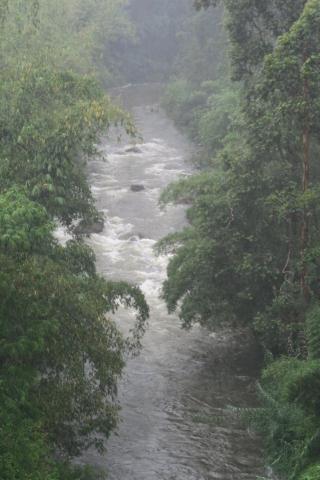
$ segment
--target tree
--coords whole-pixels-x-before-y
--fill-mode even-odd
[[[264,68],[262,72],[262,86],[258,89],[260,93],[258,97],[262,102],[264,112],[273,111],[273,121],[271,125],[272,130],[277,132],[278,144],[284,153],[287,162],[292,162],[294,170],[301,170],[302,194],[300,198],[300,230],[299,237],[301,262],[300,273],[301,288],[306,301],[310,299],[307,258],[307,254],[310,244],[314,218],[313,213],[317,208],[318,197],[316,191],[310,186],[310,176],[312,172],[313,182],[318,181],[317,170],[311,166],[317,155],[318,147],[317,133],[320,125],[320,111],[316,100],[320,94],[318,81],[320,72],[319,67],[319,43],[320,24],[319,20],[320,6],[318,1],[308,1],[300,18],[291,28],[288,33],[280,37],[273,53],[266,58]],[[290,156],[293,149],[297,152],[295,156]],[[298,159],[300,165],[294,165]],[[290,138],[287,137],[290,128]]]
[[[84,167],[88,158],[96,153],[95,147],[101,133],[113,124],[122,123],[129,132],[132,127],[128,117],[105,96],[93,79],[80,77],[71,72],[58,72],[49,66],[45,67],[41,64],[25,64],[3,72],[0,93],[2,100],[0,108],[1,155],[0,170],[0,185],[3,190],[16,184],[27,188],[31,198],[45,206],[50,214],[69,226],[74,219],[96,215],[90,190],[87,184]]]
[[[127,0],[92,0],[88,1],[80,0],[70,0],[66,2],[59,0],[53,3],[48,0],[39,0],[24,2],[9,0],[2,16],[6,21],[2,23],[2,50],[0,54],[1,62],[6,64],[26,61],[32,63],[43,56],[45,65],[49,60],[59,69],[68,69],[81,74],[95,74],[104,86],[109,86],[119,79],[120,74],[119,67],[113,46],[119,39],[125,39],[129,44],[134,38],[134,29],[126,13]]]
[[[118,407],[116,399],[116,385],[124,364],[124,355],[131,345],[136,346],[143,332],[148,313],[148,308],[139,289],[123,283],[108,283],[96,274],[93,254],[87,246],[74,240],[65,247],[58,245],[52,234],[53,227],[44,208],[29,200],[23,192],[13,189],[0,197],[0,252],[1,264],[0,287],[2,301],[0,305],[0,324],[1,340],[0,355],[1,363],[0,374],[4,391],[19,413],[21,400],[26,419],[37,430],[38,422],[51,444],[69,456],[78,454],[82,449],[92,444],[100,448],[116,422]],[[130,342],[125,340],[118,330],[115,323],[106,317],[107,313],[116,310],[120,304],[137,310],[137,325],[134,338]]]
[[[276,39],[282,34],[288,31],[293,24],[299,17],[307,0],[273,0],[266,2],[258,0],[196,0],[195,4],[197,8],[206,8],[222,3],[226,9],[227,15],[226,23],[231,45],[231,60],[233,68],[233,78],[239,80],[244,78],[249,79],[254,73],[258,71],[264,59],[265,55],[272,52]]]
[[[253,329],[265,350],[267,363],[259,390],[262,406],[245,413],[263,435],[269,460],[278,473],[292,480],[318,479],[319,475],[320,400],[319,327],[319,185],[320,179],[319,158],[319,104],[320,54],[319,50],[320,14],[320,0],[296,1],[275,0],[270,2],[225,0],[234,79],[242,81],[238,115],[230,115],[229,133],[216,137],[218,123],[211,122],[213,143],[210,148],[214,156],[205,171],[170,186],[163,194],[163,202],[187,203],[189,225],[183,231],[162,240],[158,245],[158,250],[171,253],[163,294],[170,311],[178,310],[185,327],[197,322],[214,329],[220,320],[237,326],[247,324]],[[215,120],[219,110],[207,112],[208,97],[197,112],[204,125],[211,117]],[[198,1],[198,8],[207,7],[218,2]],[[226,97],[220,111],[228,112]],[[208,101],[216,100],[213,94]]]
[[[96,274],[94,253],[83,242],[75,237],[65,246],[59,245],[53,233],[58,221],[69,227],[71,234],[77,220],[91,220],[97,213],[85,174],[85,165],[89,158],[97,154],[96,145],[111,125],[121,125],[130,135],[135,132],[130,117],[112,103],[92,75],[82,75],[71,68],[68,46],[58,54],[52,39],[66,40],[65,21],[75,22],[69,30],[70,48],[74,56],[83,55],[82,72],[91,71],[95,60],[93,54],[106,45],[99,36],[103,29],[101,16],[109,7],[108,40],[114,32],[115,37],[127,23],[122,13],[122,0],[96,4],[98,11],[85,10],[88,2],[38,2],[23,2],[10,0],[0,2],[1,28],[0,61],[0,263],[0,404],[1,435],[0,448],[0,477],[6,480],[59,480],[85,478],[80,472],[71,472],[67,460],[90,445],[100,449],[116,424],[119,405],[116,397],[117,385],[127,355],[138,351],[148,315],[148,307],[140,290],[132,284],[108,282]],[[136,323],[129,338],[125,338],[107,315],[115,312],[120,305],[136,310]],[[115,24],[113,33],[110,22],[116,19],[123,21],[122,26]],[[67,461],[61,466],[57,460],[57,453]],[[80,37],[83,41],[78,49],[74,48]]]

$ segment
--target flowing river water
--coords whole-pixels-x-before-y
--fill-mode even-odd
[[[108,470],[110,480],[207,480],[211,479],[232,480],[250,480],[265,475],[260,442],[241,425],[228,406],[246,407],[255,404],[255,381],[258,369],[258,352],[245,335],[222,332],[214,334],[197,327],[189,332],[181,330],[178,317],[168,315],[164,301],[160,299],[161,285],[166,276],[167,259],[154,254],[153,247],[158,239],[181,228],[185,223],[184,207],[170,207],[163,211],[159,208],[158,200],[161,190],[174,180],[191,173],[192,146],[158,107],[152,104],[153,100],[130,92],[132,112],[144,140],[134,149],[130,149],[129,141],[111,145],[108,139],[101,143],[105,159],[99,158],[90,164],[89,177],[98,207],[105,215],[105,227],[102,233],[92,235],[88,241],[96,253],[99,272],[109,279],[129,281],[139,285],[145,294],[151,309],[151,317],[140,356],[129,360],[120,386],[121,420],[118,430],[107,443],[107,454],[100,456],[94,452],[88,452],[83,461]],[[121,311],[116,318],[123,328],[134,321],[133,314]],[[143,185],[144,189],[138,192],[131,191],[132,184]]]

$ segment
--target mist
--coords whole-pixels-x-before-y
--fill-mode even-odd
[[[320,0],[237,0],[0,0],[0,421],[0,480],[199,480],[220,479],[319,480],[319,376],[320,368],[319,227],[319,90]]]

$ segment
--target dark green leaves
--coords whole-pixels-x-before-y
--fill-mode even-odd
[[[113,124],[123,124],[129,131],[131,127],[129,119],[103,95],[97,84],[92,78],[80,77],[70,72],[58,72],[50,67],[45,67],[38,64],[31,64],[11,68],[3,72],[0,92],[2,99],[0,110],[0,130],[2,139],[0,149],[0,170],[1,174],[0,187],[5,188],[18,184],[25,188],[31,198],[44,206],[52,217],[57,217],[68,226],[75,219],[96,215],[91,194],[86,181],[84,167],[88,157],[96,153],[95,147],[101,134]]]

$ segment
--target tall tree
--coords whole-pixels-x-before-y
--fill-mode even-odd
[[[233,77],[237,80],[249,77],[257,71],[263,62],[265,55],[272,52],[276,39],[282,34],[288,31],[293,24],[299,17],[307,0],[272,0],[265,2],[258,0],[195,0],[195,4],[197,8],[208,8],[222,3],[226,11],[226,23],[231,43],[231,59],[233,67]]]
[[[317,169],[311,165],[316,161],[319,145],[317,134],[320,123],[320,109],[316,100],[320,93],[318,80],[320,72],[318,60],[319,56],[320,24],[319,20],[320,6],[319,2],[309,0],[306,5],[298,21],[294,23],[287,33],[280,37],[273,53],[266,58],[262,74],[262,85],[258,89],[258,97],[262,102],[264,112],[273,111],[274,120],[271,127],[277,131],[278,141],[282,147],[282,152],[286,157],[286,161],[293,162],[300,161],[300,166],[294,166],[295,170],[301,170],[301,190],[302,188],[300,223],[300,252],[301,258],[300,277],[301,289],[307,302],[310,296],[308,281],[308,269],[306,256],[310,245],[310,232],[314,219],[312,212],[315,208],[316,194],[310,192],[310,173],[314,184],[318,181]],[[294,156],[290,155],[293,150],[297,152]],[[291,130],[288,138],[289,129]]]

